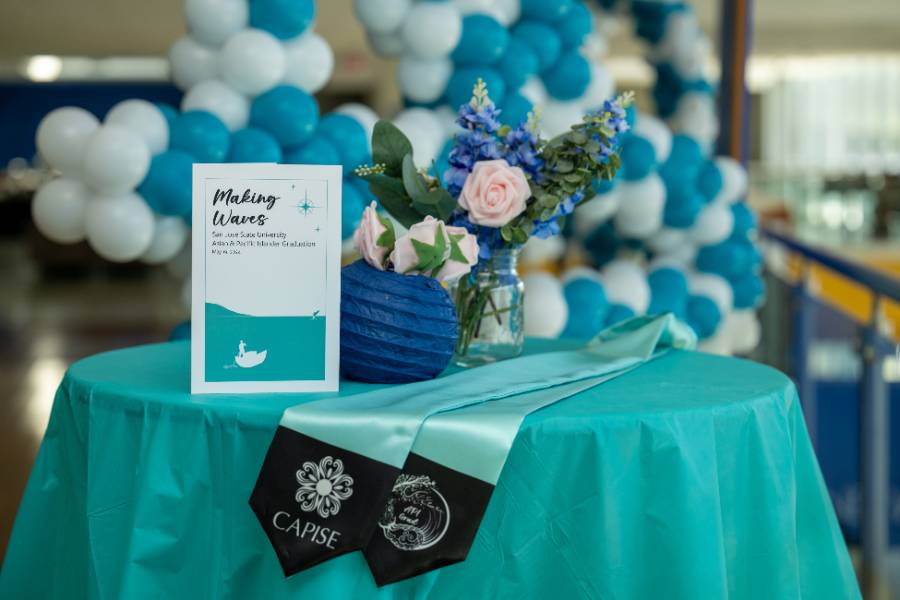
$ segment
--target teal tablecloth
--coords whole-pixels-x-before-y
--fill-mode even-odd
[[[793,385],[781,373],[753,362],[675,351],[615,380],[528,416],[518,436],[467,561],[377,590],[360,553],[353,553],[286,579],[247,501],[282,410],[303,400],[297,396],[189,396],[188,344],[175,343],[128,349],[95,356],[72,365],[58,391],[48,429],[20,508],[0,577],[0,598],[329,598],[495,598],[712,599],[859,598],[854,573],[807,436]],[[341,394],[358,393],[370,387],[343,382]]]

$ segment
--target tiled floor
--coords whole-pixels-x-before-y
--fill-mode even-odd
[[[17,507],[47,423],[55,391],[68,365],[81,358],[102,351],[128,346],[165,340],[172,328],[187,316],[180,300],[180,283],[160,268],[124,273],[114,277],[107,268],[67,275],[64,269],[51,276],[38,266],[30,246],[21,238],[14,241],[0,241],[0,562],[4,555]]]

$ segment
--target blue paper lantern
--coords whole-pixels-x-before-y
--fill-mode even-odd
[[[647,176],[653,169],[656,164],[655,150],[653,144],[645,138],[637,135],[628,135],[622,143],[620,153],[622,164],[623,179],[631,181],[640,180]]]
[[[688,298],[686,321],[694,329],[699,339],[706,339],[714,334],[721,320],[722,315],[715,301],[706,296],[700,295],[695,295]]]
[[[586,4],[579,2],[575,2],[567,14],[560,21],[556,23],[555,27],[561,39],[562,43],[564,49],[575,49],[580,47],[583,43],[585,39],[593,30],[593,16]]]
[[[355,186],[349,183],[349,178],[344,180],[341,203],[342,213],[342,239],[348,239],[352,237],[360,223],[365,206],[365,198]]]
[[[340,156],[336,147],[330,140],[322,135],[318,134],[304,144],[289,149],[285,151],[284,162],[290,164],[306,164],[337,165],[341,164]]]
[[[553,97],[560,100],[573,100],[583,95],[591,81],[591,70],[590,63],[577,50],[565,51],[554,64],[542,74],[543,81],[548,92]]]
[[[251,105],[250,118],[251,125],[262,129],[273,135],[283,147],[297,146],[305,142],[313,136],[319,120],[319,110],[315,99],[307,93],[293,86],[280,85],[258,96]]]
[[[266,31],[279,39],[286,40],[294,38],[305,32],[315,18],[315,0],[250,0],[249,5],[249,20],[252,27]]]
[[[283,156],[281,148],[274,136],[263,130],[257,128],[249,127],[235,132],[232,138],[228,161],[234,163],[257,162],[266,162],[277,163],[282,162]]]
[[[750,267],[752,258],[752,245],[749,241],[742,243],[737,241],[728,240],[714,245],[701,247],[698,251],[696,259],[697,268],[701,271],[713,273],[729,278],[741,275]]]
[[[609,306],[603,286],[599,281],[586,277],[578,277],[567,282],[563,287],[563,291],[568,307],[568,320],[561,336],[580,339],[590,339],[604,328]]]
[[[489,65],[499,60],[506,52],[510,37],[507,29],[493,17],[485,14],[474,13],[467,15],[463,18],[462,29],[460,40],[451,55],[451,59],[458,65]]]
[[[648,282],[651,292],[651,300],[647,312],[649,314],[662,314],[670,311],[677,317],[683,319],[687,310],[688,290],[687,278],[683,272],[671,267],[661,267],[654,270],[648,274]]]
[[[192,164],[197,161],[190,155],[185,152],[175,149],[170,149],[153,157],[147,175],[137,190],[153,211],[161,214],[180,216],[190,214],[192,207]]]
[[[765,285],[761,277],[755,273],[751,272],[731,282],[732,284],[734,300],[734,307],[737,309],[743,309],[754,308],[759,305],[765,294]]]
[[[696,186],[706,202],[712,202],[721,190],[723,185],[723,180],[721,172],[719,168],[714,161],[707,160],[700,168],[696,183]]]
[[[436,279],[419,275],[411,276],[388,271],[379,271],[360,260],[342,269],[341,283],[341,372],[349,379],[378,383],[403,383],[434,378],[444,370],[452,357],[458,337],[458,327],[456,311],[449,294]]]
[[[609,307],[606,318],[605,327],[609,327],[631,318],[635,316],[634,310],[624,304],[612,303]]]
[[[520,38],[512,37],[509,41],[506,51],[495,66],[510,90],[516,90],[526,83],[528,78],[538,73],[540,64],[537,54],[530,44]]]
[[[489,67],[460,67],[455,70],[448,83],[446,94],[447,102],[452,108],[456,109],[460,106],[469,102],[472,96],[473,89],[479,78],[487,85],[490,98],[497,106],[502,105],[505,98],[506,86],[504,79],[497,70]]]
[[[228,154],[231,134],[223,122],[213,114],[203,110],[193,110],[181,114],[177,117],[170,131],[170,148],[184,151],[194,157],[200,162],[213,163],[219,163],[224,162]]]
[[[572,9],[575,3],[571,0],[521,0],[521,13],[523,18],[527,18],[550,22],[555,22],[559,21],[568,15]]]
[[[520,21],[512,31],[512,36],[528,44],[537,56],[539,63],[539,69],[543,71],[555,63],[561,54],[562,44],[560,37],[554,29],[547,24],[535,21]]]
[[[527,121],[529,112],[533,111],[533,105],[529,100],[517,92],[508,94],[501,111],[500,118],[501,123],[516,127]]]
[[[357,167],[369,161],[369,146],[365,128],[355,119],[349,115],[337,113],[332,113],[325,116],[320,123],[317,134],[325,137],[333,143],[338,152],[345,176],[350,173]]]

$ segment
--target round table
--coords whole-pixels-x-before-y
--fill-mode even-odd
[[[859,598],[859,592],[849,557],[808,438],[793,384],[778,371],[752,362],[691,352],[674,351],[618,378],[530,415],[523,423],[467,561],[378,589],[360,553],[350,554],[285,579],[276,557],[247,502],[283,409],[323,395],[189,395],[189,344],[181,342],[131,348],[86,358],[70,367],[57,393],[48,429],[17,516],[0,580],[1,598],[362,598],[665,598],[670,599]],[[564,343],[529,341],[527,352],[560,349]],[[341,395],[373,389],[365,384],[342,382]]]

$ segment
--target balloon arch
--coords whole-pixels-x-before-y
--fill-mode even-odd
[[[757,344],[759,329],[754,310],[763,297],[759,254],[754,243],[755,219],[744,202],[747,186],[746,170],[730,158],[711,156],[718,128],[713,87],[703,72],[711,47],[689,5],[679,2],[602,0],[594,6],[580,0],[355,0],[356,12],[376,53],[398,59],[398,82],[407,106],[392,121],[412,139],[418,165],[444,171],[455,126],[455,107],[467,101],[475,80],[484,79],[506,122],[515,124],[538,108],[544,133],[551,137],[614,94],[614,81],[601,62],[610,28],[631,19],[657,75],[652,91],[658,117],[642,112],[631,115],[633,127],[622,148],[623,166],[616,181],[596,183],[597,198],[577,210],[564,234],[570,244],[582,246],[597,268],[579,267],[563,274],[562,281],[543,273],[527,276],[526,321],[532,335],[589,337],[603,327],[635,313],[673,311],[692,325],[711,350],[745,353]],[[48,238],[65,244],[85,240],[98,254],[110,260],[186,264],[191,204],[191,165],[196,162],[271,162],[344,164],[343,236],[349,238],[371,194],[351,170],[369,159],[369,139],[377,117],[367,106],[349,103],[322,117],[313,95],[330,80],[335,58],[327,42],[313,31],[315,0],[186,0],[185,11],[189,33],[170,48],[172,80],[185,92],[180,108],[128,100],[114,107],[101,122],[88,112],[71,106],[48,113],[36,133],[39,152],[60,175],[39,189],[32,204],[35,224]],[[526,248],[526,256],[558,259],[565,244],[552,238]]]

